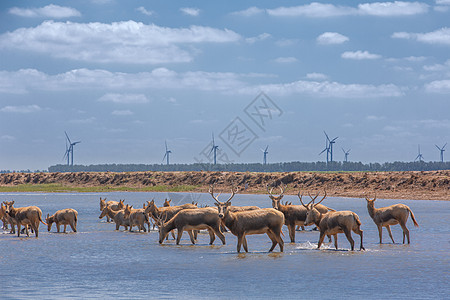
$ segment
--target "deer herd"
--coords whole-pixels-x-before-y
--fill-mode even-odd
[[[352,232],[360,236],[360,250],[365,250],[363,243],[363,233],[359,216],[353,211],[337,211],[321,204],[327,197],[327,193],[316,203],[319,194],[313,196],[307,193],[311,200],[305,205],[301,191],[297,195],[300,203],[296,205],[281,202],[286,189],[285,185],[280,185],[280,194],[274,196],[272,188],[267,187],[268,195],[272,202],[272,208],[261,208],[257,206],[231,206],[231,201],[238,191],[236,187],[232,186],[230,198],[224,202],[219,201],[220,194],[214,194],[214,185],[211,185],[209,191],[216,207],[199,207],[195,204],[188,204],[171,206],[170,201],[166,199],[162,207],[157,207],[154,200],[145,202],[142,208],[136,209],[122,201],[110,201],[100,198],[100,218],[106,217],[106,222],[115,222],[115,229],[119,230],[121,226],[130,231],[136,226],[138,232],[146,232],[151,230],[151,223],[158,228],[160,245],[165,242],[170,232],[174,240],[176,228],[176,244],[179,245],[184,230],[188,233],[192,244],[197,243],[197,235],[200,230],[208,231],[210,238],[210,246],[214,243],[216,235],[225,246],[226,242],[224,232],[229,230],[237,239],[237,253],[241,251],[241,246],[248,252],[247,236],[257,234],[267,234],[272,243],[269,252],[273,251],[278,244],[280,252],[284,252],[284,245],[282,227],[286,225],[291,243],[295,243],[296,227],[315,225],[319,232],[319,238],[317,248],[321,247],[325,236],[334,238],[334,246],[338,250],[337,233],[344,233],[353,252],[355,243],[352,236]],[[68,224],[73,232],[77,232],[78,211],[70,208],[59,210],[52,215],[47,214],[44,222],[41,209],[37,206],[19,207],[14,207],[15,201],[5,201],[1,203],[0,218],[3,222],[3,229],[7,230],[9,224],[11,233],[16,233],[20,237],[22,225],[27,236],[32,232],[38,237],[40,222],[48,226],[48,231],[51,231],[52,224],[55,223],[57,232],[60,233],[60,225],[64,226],[64,234]],[[386,227],[391,240],[395,243],[389,226],[399,224],[403,231],[403,243],[410,243],[410,236],[406,224],[410,214],[414,225],[419,226],[411,209],[402,203],[376,209],[374,205],[376,196],[372,199],[366,197],[368,213],[377,227],[379,234],[379,243],[382,244],[382,227]]]

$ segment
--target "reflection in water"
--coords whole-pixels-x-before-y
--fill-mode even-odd
[[[247,237],[250,252],[237,254],[236,249],[237,238],[230,233],[226,233],[226,246],[217,240],[210,247],[208,234],[200,233],[197,245],[192,245],[187,234],[183,235],[180,246],[172,239],[159,246],[157,230],[146,233],[115,231],[115,225],[99,219],[99,197],[107,196],[108,200],[125,199],[126,203],[141,207],[144,202],[153,198],[159,206],[169,196],[165,193],[55,194],[0,194],[4,200],[15,200],[18,206],[38,205],[45,215],[64,208],[74,208],[79,212],[78,233],[57,234],[54,226],[50,234],[42,225],[39,238],[18,237],[0,231],[1,299],[71,298],[179,298],[188,299],[211,298],[252,298],[256,299],[317,298],[446,298],[450,291],[448,285],[450,225],[450,202],[438,201],[420,201],[380,200],[379,207],[397,203],[405,203],[413,210],[419,223],[419,228],[411,227],[411,245],[393,244],[379,244],[376,226],[368,215],[364,199],[329,198],[326,205],[339,210],[352,210],[360,216],[364,233],[364,241],[367,251],[349,251],[349,244],[344,235],[338,235],[339,249],[335,251],[333,243],[326,243],[317,251],[318,231],[297,231],[297,243],[288,243],[288,231],[284,228],[285,252],[280,254],[278,246],[273,253],[267,253],[271,243],[267,235],[252,235]],[[271,203],[267,196],[260,195],[238,195],[233,200],[241,205],[257,205],[261,207],[270,207]],[[176,194],[178,202],[195,199],[201,205],[212,205],[212,198],[207,194]],[[401,229],[395,225],[392,229],[395,240],[401,237]],[[294,202],[296,196],[286,196],[285,200]],[[354,237],[357,244],[360,237]]]

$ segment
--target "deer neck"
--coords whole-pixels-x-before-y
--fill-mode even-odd
[[[374,205],[367,204],[368,212],[371,218],[374,218],[375,214],[376,214],[377,210],[374,206]]]
[[[223,218],[223,222],[224,222],[226,227],[228,227],[231,231],[231,227],[232,228],[236,218],[234,213],[233,213],[228,210],[227,210]]]

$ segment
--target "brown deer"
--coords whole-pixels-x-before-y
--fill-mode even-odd
[[[390,226],[400,224],[403,231],[403,245],[405,242],[405,237],[406,235],[408,244],[410,244],[410,238],[409,231],[406,226],[409,214],[411,215],[411,218],[414,224],[417,228],[419,226],[411,209],[407,205],[401,204],[397,204],[386,207],[378,208],[374,208],[374,203],[376,199],[376,194],[374,199],[370,199],[366,197],[368,213],[378,228],[380,244],[382,244],[382,227],[386,227],[386,228],[393,243],[395,244],[391,231]]]
[[[10,219],[9,215],[7,215],[5,211],[6,211],[6,206],[5,208],[4,203],[0,203],[0,221],[1,219],[3,224],[2,228],[3,230],[7,230],[8,228],[8,224],[10,224],[9,218]],[[14,226],[11,225],[12,229],[14,229]],[[16,232],[11,232],[14,233]]]
[[[107,215],[115,222],[116,226],[116,230],[119,230],[121,226],[125,227],[125,230],[128,230],[129,225],[130,227],[129,219],[125,219],[124,216],[124,209],[116,211],[111,209],[108,205],[102,211],[102,212],[99,217],[100,219]]]
[[[163,206],[164,207],[170,207],[171,206],[170,203],[172,200],[170,199],[165,199]]]
[[[61,232],[60,231],[60,225],[64,225],[64,229],[63,232],[66,233],[66,228],[69,224],[73,232],[77,232],[77,220],[78,212],[73,209],[69,208],[67,209],[63,209],[56,212],[51,216],[47,213],[46,222],[48,226],[48,231],[50,231],[53,223],[56,223],[57,233]]]
[[[273,188],[269,190],[269,186],[267,186],[267,190],[272,201],[272,207],[278,210],[284,214],[285,220],[285,224],[288,228],[291,243],[295,243],[296,226],[300,226],[304,229],[306,217],[306,208],[302,205],[293,205],[291,204],[283,205],[280,200],[284,197],[284,193],[286,189],[286,185],[282,185],[284,186],[280,186],[280,195],[276,196],[272,194]],[[331,209],[322,205],[315,207],[320,211],[324,213]]]
[[[360,228],[361,224],[360,220],[357,214],[351,211],[330,211],[323,213],[316,209],[316,206],[326,198],[326,194],[316,205],[314,202],[315,198],[310,201],[307,205],[303,204],[302,200],[299,193],[300,201],[307,211],[307,216],[305,222],[306,226],[314,224],[320,229],[320,235],[318,245],[318,249],[319,249],[324,239],[325,235],[334,235],[335,247],[338,250],[337,235],[339,233],[344,233],[346,236],[351,246],[351,250],[354,251],[354,241],[351,234],[352,231],[359,235],[361,241],[360,246],[360,250],[366,250],[363,246],[363,232]]]
[[[44,225],[48,225],[42,220],[42,212],[39,207],[35,206],[24,207],[16,208],[13,207],[14,201],[6,202],[6,208],[5,213],[9,215],[13,220],[14,218],[17,224],[17,233],[19,238],[21,225],[24,225],[26,232],[27,236],[29,236],[28,225],[35,232],[35,236],[37,239],[39,232],[39,226],[41,221]]]
[[[281,252],[283,253],[284,243],[281,237],[281,232],[284,221],[284,215],[275,209],[269,208],[236,212],[232,212],[228,209],[231,205],[231,200],[237,191],[235,188],[232,188],[232,193],[229,199],[225,202],[220,202],[217,197],[221,194],[214,196],[213,184],[211,185],[209,191],[211,195],[216,202],[215,204],[218,208],[218,214],[226,226],[237,239],[237,251],[239,254],[242,244],[246,253],[248,251],[246,235],[258,234],[262,234],[266,233],[273,243],[269,251],[270,253],[278,243]]]
[[[142,230],[147,233],[147,229],[145,228],[145,224],[148,224],[148,228],[150,225],[148,217],[148,213],[146,213],[144,209],[133,209],[132,207],[127,204],[124,211],[124,217],[125,219],[129,219],[129,231],[131,232],[133,226],[137,226],[139,232]]]
[[[158,220],[159,232],[159,243],[162,244],[167,237],[168,233],[177,228],[177,235],[176,244],[179,245],[183,232],[184,231],[188,231],[192,244],[195,244],[196,237],[193,231],[203,230],[204,229],[208,230],[210,237],[210,245],[212,245],[215,239],[215,235],[217,235],[225,246],[225,237],[220,229],[221,221],[216,209],[212,208],[197,208],[193,209],[183,209],[173,216],[169,221],[165,222],[160,219]]]
[[[124,200],[119,200],[119,202],[115,201],[106,201],[106,196],[103,200],[100,196],[100,211],[104,211],[103,210],[106,206],[110,206],[112,210],[113,210],[117,211],[122,209],[125,207],[124,202]],[[111,220],[107,214],[107,222],[110,222]]]

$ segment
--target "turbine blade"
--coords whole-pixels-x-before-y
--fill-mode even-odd
[[[446,142],[442,148],[443,150],[447,144]]]
[[[324,131],[325,136],[326,134],[326,138],[329,142],[330,140],[326,132]]]
[[[268,144],[265,150],[266,153],[267,151],[269,146]]]

